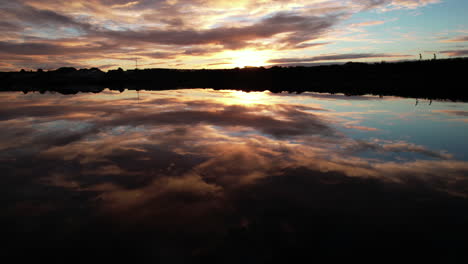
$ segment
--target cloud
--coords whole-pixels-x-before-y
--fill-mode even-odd
[[[315,98],[313,99],[326,100],[330,100],[334,101],[337,100],[350,101],[354,101],[383,100],[387,100],[388,98],[381,97],[377,96],[366,95],[360,96],[356,96],[341,94],[315,93],[317,92],[305,92],[300,94],[302,95],[300,96],[309,96]],[[274,96],[289,96],[289,94],[283,93],[279,94],[275,94]]]
[[[421,6],[425,6],[431,4],[439,3],[442,1],[440,0],[394,0],[390,3],[393,5],[397,7],[403,8],[408,8],[413,9]]]
[[[3,32],[13,31],[11,32],[17,31],[22,29],[22,27],[16,24],[9,22],[5,21],[1,21],[0,24],[0,30]]]
[[[462,36],[458,37],[449,39],[445,39],[441,41],[443,42],[468,42],[468,36]]]
[[[55,26],[62,27],[66,26],[86,31],[91,28],[91,25],[86,23],[76,21],[76,20],[70,17],[56,12],[51,10],[38,9],[29,5],[13,4],[14,5],[4,7],[0,9],[0,14],[20,24],[24,23],[24,24],[36,26]]]
[[[113,40],[129,42],[144,42],[168,45],[192,45],[215,44],[221,45],[227,48],[234,49],[242,48],[248,46],[248,42],[260,39],[269,38],[281,33],[291,33],[290,35],[282,39],[283,43],[291,45],[298,44],[307,40],[312,40],[317,38],[338,21],[339,16],[333,15],[319,16],[311,16],[307,17],[292,13],[277,13],[252,25],[241,27],[222,27],[204,30],[171,30],[109,31],[97,31],[93,34],[106,37]]]
[[[331,42],[322,42],[318,43],[303,43],[295,45],[294,48],[299,49],[305,48],[318,47],[328,45],[333,43]]]
[[[65,55],[77,53],[96,53],[109,50],[117,47],[116,45],[100,43],[97,43],[97,45],[75,46],[66,46],[57,44],[45,43],[20,43],[6,42],[0,41],[0,53],[20,55]]]
[[[159,59],[168,59],[175,58],[179,53],[172,52],[156,51],[157,52],[145,53],[139,53],[138,56],[142,56]]]
[[[410,55],[399,54],[395,54],[373,53],[354,53],[350,54],[343,54],[323,55],[311,57],[299,58],[287,58],[273,59],[269,61],[270,63],[281,64],[301,63],[305,63],[321,61],[347,60],[357,59],[374,58],[392,58],[407,57]]]
[[[366,9],[370,9],[380,7],[384,10],[401,9],[405,8],[406,9],[414,9],[418,7],[442,2],[439,0],[357,0],[353,2],[363,6]]]
[[[467,56],[468,54],[468,50],[464,49],[466,50],[461,49],[463,50],[450,50],[440,51],[440,53],[446,54],[446,55],[454,57],[463,56]]]
[[[259,130],[264,133],[279,137],[307,134],[316,134],[333,135],[328,127],[323,123],[319,117],[313,114],[296,110],[290,107],[281,107],[275,111],[276,115],[287,116],[288,120],[284,120],[273,117],[255,114],[263,107],[255,107],[229,106],[222,110],[212,111],[199,111],[195,110],[185,111],[174,111],[158,113],[129,113],[116,120],[102,123],[107,126],[116,126],[126,124],[131,124],[135,126],[142,125],[156,125],[160,124],[183,125],[195,125],[208,123],[213,125],[222,126],[236,126],[251,127]]]
[[[369,26],[380,25],[385,23],[385,21],[379,20],[376,20],[372,21],[368,21],[359,23],[355,23],[348,26],[352,27],[365,27]]]
[[[357,152],[368,151],[372,151],[384,153],[395,152],[393,153],[405,152],[409,152],[416,153],[439,159],[452,159],[453,156],[445,152],[440,152],[429,150],[423,146],[413,144],[405,142],[397,142],[382,144],[371,142],[361,141],[359,140],[354,142],[350,145],[346,147],[346,151]]]
[[[67,117],[71,115],[75,118],[74,106],[69,106],[62,104],[51,104],[47,105],[41,104],[32,104],[21,102],[14,102],[16,103],[5,104],[3,108],[0,111],[0,121],[18,119],[30,116],[37,118],[54,118],[62,116]],[[83,106],[81,113],[94,113],[111,114],[115,113],[119,111],[119,106],[105,105],[100,106]],[[21,109],[21,111],[15,111],[15,109]],[[84,119],[88,118],[88,116],[84,115]]]
[[[361,126],[351,125],[347,125],[346,128],[355,129],[365,131],[380,131],[380,129],[371,127]]]
[[[442,113],[451,115],[460,116],[468,116],[468,111],[456,110],[435,110],[431,112]]]
[[[119,59],[131,55],[140,57],[142,65],[178,65],[198,68],[207,65],[220,65],[226,61],[224,52],[229,50],[250,49],[262,50],[271,58],[277,50],[286,53],[301,49],[323,48],[336,41],[326,39],[337,32],[343,21],[364,10],[388,8],[414,8],[438,1],[368,1],[350,0],[345,2],[322,0],[315,1],[295,0],[269,1],[183,0],[175,1],[149,0],[132,1],[80,0],[67,2],[55,0],[20,0],[2,3],[0,7],[0,14],[4,19],[0,24],[3,35],[0,39],[4,54],[29,56],[29,60],[10,60],[1,67],[8,68],[29,68],[48,60],[52,66],[61,61],[79,65],[113,65],[121,63],[124,68],[131,67],[131,62]],[[356,24],[357,27],[381,23],[381,20]]]

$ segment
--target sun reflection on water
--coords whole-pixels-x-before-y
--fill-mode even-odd
[[[271,104],[272,102],[272,98],[268,96],[267,92],[254,92],[232,91],[226,91],[229,93],[226,93],[224,97],[224,98],[220,100],[225,104],[232,105],[248,105],[267,104]]]

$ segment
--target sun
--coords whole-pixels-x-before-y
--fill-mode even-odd
[[[269,60],[270,56],[269,57],[270,51],[262,50],[262,51],[251,49],[247,49],[243,50],[229,51],[224,54],[230,57],[231,61],[230,65],[233,67],[246,67],[250,66],[255,67],[264,66],[268,65],[267,61]]]

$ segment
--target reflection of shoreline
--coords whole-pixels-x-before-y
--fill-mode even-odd
[[[432,61],[427,61],[367,64],[363,63],[349,63],[342,65],[336,65],[309,67],[292,67],[252,68],[221,70],[176,70],[168,69],[124,70],[112,70],[106,73],[95,68],[78,70],[71,68],[62,68],[55,71],[41,72],[20,72],[0,73],[0,81],[3,91],[55,91],[65,94],[73,94],[79,92],[98,92],[106,88],[114,90],[166,90],[182,88],[199,88],[204,87],[216,89],[231,89],[249,91],[295,92],[300,93],[308,91],[327,93],[343,93],[347,95],[356,95],[371,94],[381,96],[399,96],[403,97],[468,101],[468,93],[460,88],[459,83],[464,83],[463,76],[468,63],[468,59],[461,58]]]

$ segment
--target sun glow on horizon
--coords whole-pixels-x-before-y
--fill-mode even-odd
[[[272,51],[267,50],[261,51],[253,49],[247,49],[243,50],[226,51],[223,55],[227,56],[231,58],[231,62],[229,65],[233,67],[247,67],[249,66],[256,67],[269,65],[268,60],[270,60]]]

